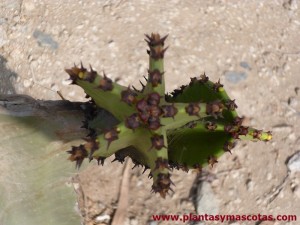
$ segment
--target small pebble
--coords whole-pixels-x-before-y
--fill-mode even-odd
[[[288,99],[288,103],[290,106],[296,108],[294,107],[298,106],[298,102],[297,98],[293,97],[291,97]]]
[[[75,91],[72,91],[68,93],[68,96],[72,97],[75,96],[76,92],[75,94]]]
[[[236,198],[233,202],[237,205],[238,205],[242,202],[240,198]]]
[[[23,85],[26,89],[27,88],[31,87],[33,83],[32,78],[28,79],[27,79],[23,81]]]
[[[138,220],[135,218],[130,218],[130,225],[138,225]]]
[[[110,219],[111,218],[110,215],[100,215],[96,217],[96,221],[99,222],[108,222]]]
[[[257,205],[261,204],[262,202],[263,201],[259,198],[257,198],[256,201]]]
[[[69,79],[67,79],[65,80],[63,79],[61,83],[65,86],[67,86],[71,84],[73,82]]]
[[[240,64],[241,67],[246,69],[251,70],[251,69],[250,65],[246,62],[245,61],[241,61]]]
[[[268,172],[270,173],[267,173],[267,179],[269,182],[272,178],[272,173]]]
[[[288,136],[289,140],[295,141],[297,137],[296,137],[295,133],[290,133]]]
[[[116,45],[114,41],[115,40],[109,40],[108,43],[108,47],[110,48],[114,48]]]
[[[6,32],[2,26],[0,26],[0,48],[4,46],[8,41],[8,40]]]
[[[158,225],[158,222],[156,221],[150,221],[149,220],[148,225]]]
[[[298,151],[290,157],[288,159],[286,163],[287,166],[289,171],[293,173],[294,172],[299,172],[300,170],[300,151]]]
[[[226,80],[232,83],[236,83],[235,84],[240,82],[246,79],[247,77],[247,73],[243,72],[233,71],[227,71],[226,70],[225,75]]]
[[[246,183],[246,187],[248,191],[252,191],[254,186],[254,184],[252,180],[251,179],[247,179]]]
[[[236,179],[240,177],[240,172],[238,171],[233,171],[232,174],[232,178]]]
[[[218,214],[219,210],[219,201],[213,191],[210,185],[210,183],[204,181],[199,184],[197,192],[197,213],[199,214],[203,214],[208,213],[206,214],[214,215]]]
[[[49,47],[54,50],[58,48],[58,43],[52,39],[51,35],[50,35],[38,30],[35,30],[33,34],[33,37],[37,39],[37,41],[40,46],[44,46]]]
[[[293,192],[296,196],[296,197],[300,199],[300,187],[298,186],[296,186],[293,191]]]
[[[5,18],[0,17],[0,25],[5,24],[7,23],[7,19]]]
[[[35,5],[34,2],[29,1],[25,1],[23,4],[24,9],[27,11],[33,11],[35,9]]]

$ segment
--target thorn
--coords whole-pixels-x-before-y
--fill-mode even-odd
[[[145,39],[145,40],[149,46],[156,46],[161,45],[163,46],[165,41],[168,36],[169,35],[166,35],[163,37],[161,39],[159,34],[154,34],[152,33],[150,37],[148,34],[145,34],[145,35],[147,39]]]
[[[232,124],[228,124],[224,126],[224,131],[228,133],[236,132],[235,131],[235,126],[231,125]]]
[[[126,156],[124,156],[118,153],[115,153],[115,159],[110,162],[112,162],[119,161],[122,165],[125,161]]]
[[[151,142],[152,144],[149,150],[152,150],[150,149],[155,148],[157,150],[159,150],[163,148],[163,147],[167,147],[164,144],[164,136],[162,135],[154,134],[151,138]]]
[[[154,71],[148,71],[149,82],[151,83],[153,87],[157,87],[158,85],[162,83],[162,77],[164,73],[162,73],[157,69],[152,70]]]
[[[233,124],[237,126],[241,126],[245,118],[246,117],[235,117],[233,121]]]
[[[86,73],[86,75],[84,79],[84,80],[89,82],[92,83],[93,83],[97,75],[97,72],[92,69],[91,65],[89,65],[90,69],[90,71]]]
[[[83,72],[85,71],[83,71],[79,68],[75,66],[70,69],[65,69],[65,72],[69,74],[70,78],[70,79],[72,82],[72,84],[76,84],[76,81],[79,77],[80,79],[79,74]]]
[[[97,160],[98,165],[102,164],[100,165],[104,166],[104,162],[106,158],[104,157],[98,157]]]
[[[226,152],[230,152],[228,153],[232,154],[231,150],[235,147],[236,143],[234,142],[226,141],[223,147],[223,150]]]
[[[215,92],[219,92],[223,90],[223,86],[220,82],[220,78],[218,81],[219,82],[217,82],[213,85],[213,89]]]
[[[136,102],[136,107],[138,111],[143,112],[148,111],[148,107],[149,107],[146,100],[143,98],[139,100]]]
[[[86,158],[88,156],[88,152],[87,151],[84,147],[85,146],[81,145],[77,147],[76,146],[72,146],[72,149],[68,151],[66,151],[70,154],[71,154],[69,158],[68,159],[73,162],[74,161],[76,161],[76,169],[79,169],[85,157]]]
[[[169,34],[166,35],[160,39],[161,44],[164,45],[164,43],[167,38]]]
[[[190,80],[191,80],[189,84],[189,86],[191,86],[196,83],[197,83],[197,78],[195,77],[191,77]]]
[[[217,161],[216,157],[212,156],[209,156],[208,160],[208,164],[212,165],[211,166],[212,168],[214,164],[219,162]]]
[[[175,183],[171,180],[170,181],[171,185],[175,186],[176,187]]]
[[[151,130],[155,130],[159,129],[162,125],[161,126],[159,117],[151,117],[153,116],[149,117],[148,122],[148,128]]]
[[[270,141],[272,138],[272,133],[273,132],[270,131],[266,132],[268,136],[267,137],[265,140],[266,141]]]
[[[163,58],[165,53],[169,47],[168,45],[166,48],[164,48],[161,54],[163,56],[160,58]]]
[[[233,111],[237,108],[238,108],[235,102],[235,98],[234,100],[228,100],[225,104],[225,105],[229,111]]]
[[[253,138],[255,138],[260,140],[262,134],[262,130],[254,130],[253,132],[253,136],[252,134]]]
[[[103,77],[100,81],[100,83],[98,87],[104,91],[111,91],[113,88],[113,83],[111,79],[107,77],[105,73],[104,72],[103,70]]]
[[[203,84],[208,82],[209,80],[209,79],[206,75],[204,71],[204,74],[200,75],[199,83],[202,83]]]
[[[125,122],[125,126],[130,129],[134,130],[140,126],[140,121],[139,117],[137,113],[133,113],[133,114],[126,118]]]
[[[160,170],[169,169],[168,160],[169,159],[164,159],[161,157],[159,157],[155,162],[156,165],[155,168],[156,169]]]
[[[222,114],[224,107],[223,103],[222,103],[219,101],[214,101],[216,102],[207,103],[206,106],[206,114],[210,115],[214,117],[216,120],[219,117],[223,117]]]
[[[157,177],[156,184],[155,183],[152,187],[154,191],[155,192],[159,192],[161,196],[161,197],[165,198],[165,197],[168,192],[170,188],[171,182],[170,175],[168,172],[167,174],[159,173]]]
[[[127,90],[123,90],[121,93],[121,101],[123,101],[129,105],[131,105],[135,103],[136,102],[136,98],[137,94],[128,87]]]
[[[136,167],[139,167],[141,165],[137,163],[138,164],[134,164],[134,167],[133,165],[132,170]]]
[[[140,79],[139,81],[142,86],[143,89],[145,86]]]
[[[198,163],[196,164],[194,164],[193,167],[195,172],[197,173],[201,173],[202,171],[202,166]]]
[[[162,111],[162,110],[159,106],[155,105],[153,105],[149,107],[149,112],[152,117],[156,117],[157,118],[161,116],[163,112]]]
[[[150,112],[145,110],[146,111],[143,111],[139,113],[139,117],[145,125],[146,124],[147,124],[150,117]]]
[[[176,98],[178,95],[182,94],[184,90],[186,87],[187,86],[181,86],[181,88],[179,89],[172,90],[174,91],[170,94],[172,94],[172,98]]]
[[[174,106],[174,102],[172,105],[163,105],[162,107],[163,113],[163,117],[172,117],[174,120],[174,116],[178,113],[178,109]]]
[[[107,151],[109,147],[111,143],[111,142],[118,139],[118,133],[120,133],[120,129],[116,127],[112,128],[114,129],[108,131],[104,133],[104,139],[107,140],[108,144],[107,142]]]
[[[184,164],[180,165],[179,164],[179,169],[181,169],[183,171],[188,173],[189,171],[189,169],[187,165],[186,164],[185,162]]]
[[[248,133],[249,127],[241,126],[240,125],[238,132],[239,135],[245,135],[245,137]]]
[[[232,137],[233,138],[239,140],[237,139],[241,139],[239,137],[239,133],[236,131],[234,131],[230,133]]]
[[[143,175],[146,171],[147,169],[148,171],[149,167],[145,165],[145,167],[142,173]]]
[[[114,82],[118,82],[123,79],[120,77],[116,77],[118,78],[115,78]]]
[[[186,113],[191,116],[196,116],[201,117],[199,116],[200,108],[200,107],[198,103],[189,103],[185,108]]]
[[[100,146],[98,140],[94,138],[84,138],[82,139],[86,141],[85,145],[84,143],[84,147],[88,152],[89,150],[89,156],[88,156],[91,162],[91,159],[93,159],[93,156],[92,156],[95,151],[99,149]]]
[[[137,89],[133,86],[131,87],[135,90],[133,91],[139,92],[141,91]]]
[[[207,130],[208,129],[210,131],[215,131],[217,127],[217,124],[213,122],[209,121],[208,121],[205,126]]]
[[[116,158],[112,160],[111,163],[116,161],[120,161]]]
[[[149,94],[147,100],[148,104],[153,105],[159,105],[160,101],[161,97],[162,98],[157,92],[153,92]]]

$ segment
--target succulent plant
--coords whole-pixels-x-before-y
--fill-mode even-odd
[[[271,132],[266,132],[252,128],[243,125],[243,118],[238,116],[236,110],[237,106],[234,100],[229,98],[220,81],[213,84],[205,74],[192,78],[189,84],[173,91],[171,94],[165,94],[164,56],[167,49],[163,46],[167,36],[161,37],[156,32],[146,36],[146,41],[149,47],[147,51],[149,55],[149,64],[148,76],[141,90],[129,86],[125,87],[111,80],[105,73],[101,76],[91,68],[87,70],[82,64],[65,70],[70,76],[72,83],[82,87],[90,100],[84,105],[85,119],[83,127],[90,131],[85,143],[78,146],[72,146],[69,159],[76,162],[78,169],[86,157],[90,160],[95,159],[103,165],[105,159],[115,153],[115,161],[123,162],[128,155],[136,165],[140,165],[150,170],[149,176],[153,178],[152,190],[159,193],[164,198],[171,189],[172,184],[170,171],[174,169],[181,169],[185,171],[192,169],[200,171],[205,166],[209,164],[213,166],[224,152],[230,153],[238,139],[269,141],[272,137]],[[105,109],[115,117],[119,122],[110,127],[102,127],[101,122],[101,117],[98,112],[100,108]]]

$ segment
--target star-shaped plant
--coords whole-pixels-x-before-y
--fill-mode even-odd
[[[201,171],[202,167],[208,164],[213,165],[217,162],[217,158],[225,152],[230,152],[235,145],[235,140],[242,139],[269,141],[272,137],[271,133],[247,127],[242,125],[243,118],[237,116],[235,101],[230,99],[219,81],[215,83],[211,82],[205,74],[197,78],[192,78],[189,84],[169,94],[165,94],[164,65],[164,55],[167,48],[163,48],[167,35],[161,38],[159,34],[146,35],[146,41],[149,47],[149,64],[148,77],[141,91],[131,87],[124,87],[113,81],[105,75],[101,76],[91,68],[88,70],[82,66],[65,69],[73,83],[79,85],[91,99],[84,107],[86,118],[83,126],[91,131],[84,144],[72,148],[69,152],[71,161],[75,161],[78,168],[85,158],[98,160],[103,165],[105,158],[114,154],[117,161],[123,162],[125,157],[129,156],[136,165],[141,165],[150,170],[150,175],[153,179],[152,191],[159,192],[163,199],[171,188],[170,169],[181,169],[185,170],[194,169]],[[103,119],[99,113],[100,107],[111,113],[119,122],[113,126],[109,127],[103,126]]]

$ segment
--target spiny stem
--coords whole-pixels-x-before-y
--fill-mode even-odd
[[[164,48],[164,42],[167,37],[167,36],[161,38],[159,34],[155,33],[152,33],[151,36],[146,35],[147,39],[146,40],[150,49],[148,50],[149,58],[149,62],[148,81],[144,89],[144,93],[148,93],[155,92],[159,93],[161,96],[165,94],[165,80],[163,76],[164,76],[164,54],[167,49],[168,48]]]

